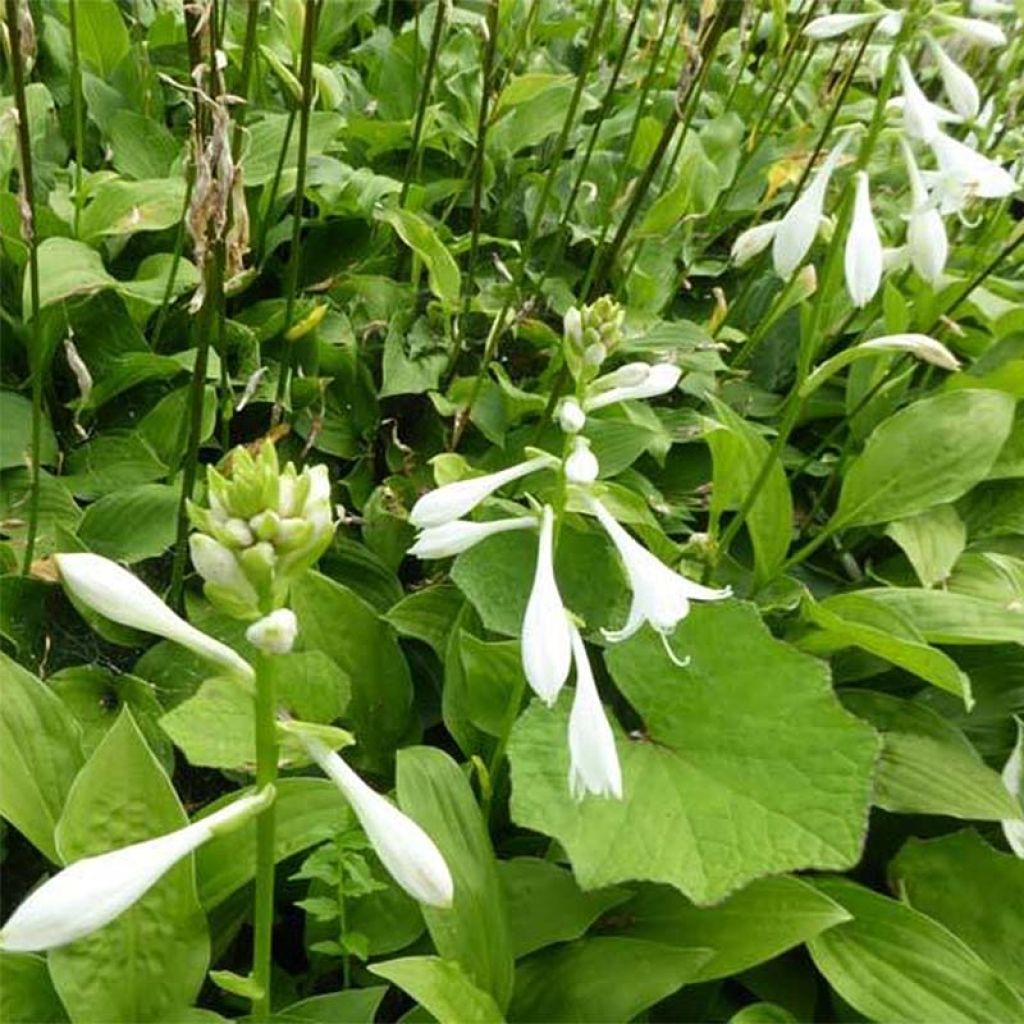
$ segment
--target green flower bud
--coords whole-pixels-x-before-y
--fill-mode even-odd
[[[566,314],[563,341],[563,349],[567,364],[574,378],[578,381],[588,382],[595,376],[599,367],[621,342],[621,330],[625,314],[624,309],[606,295],[579,310],[573,308]]]

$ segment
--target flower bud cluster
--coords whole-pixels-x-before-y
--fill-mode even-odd
[[[300,474],[290,462],[281,471],[274,445],[267,443],[254,458],[244,447],[234,449],[226,476],[212,468],[208,471],[208,509],[190,502],[187,510],[196,532],[190,538],[190,550],[194,566],[204,580],[204,591],[212,604],[234,617],[253,621],[283,605],[291,582],[315,562],[332,541],[334,520],[326,465],[305,468]]]
[[[593,303],[582,308],[572,307],[564,316],[564,348],[566,360],[574,379],[589,379],[595,376],[604,361],[621,343],[625,309],[608,296],[602,296]]]

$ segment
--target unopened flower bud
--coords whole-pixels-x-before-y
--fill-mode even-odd
[[[559,406],[556,415],[561,429],[566,433],[574,434],[582,430],[586,420],[586,415],[579,403],[573,398],[567,398]]]
[[[565,462],[565,471],[567,480],[572,483],[582,485],[589,484],[596,480],[599,472],[598,460],[591,451],[589,440],[580,436],[576,436],[574,444],[574,449]]]
[[[282,608],[275,611],[249,626],[246,632],[246,639],[264,654],[286,654],[291,652],[298,630],[298,623],[295,615],[289,608]]]

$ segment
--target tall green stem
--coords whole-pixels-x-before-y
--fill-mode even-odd
[[[32,564],[38,530],[40,498],[40,466],[42,429],[43,347],[40,316],[38,249],[35,226],[35,199],[30,128],[25,86],[25,71],[17,0],[5,0],[5,12],[11,44],[11,61],[15,106],[18,114],[17,143],[20,162],[20,186],[22,197],[22,234],[28,249],[28,269],[30,289],[30,308],[22,311],[23,321],[28,313],[31,322],[31,346],[28,356],[32,385],[32,402],[30,464],[30,502],[22,573],[28,574]]]
[[[78,26],[78,0],[69,0],[69,29],[71,45],[71,78],[72,112],[74,123],[75,151],[74,206],[73,231],[78,238],[80,217],[84,201],[82,182],[84,161],[84,110],[82,90],[82,75],[79,49]]]
[[[257,1022],[269,1019],[271,1008],[271,975],[274,904],[276,815],[273,803],[257,818],[257,853],[253,921],[254,935],[252,976],[261,993],[252,1001],[252,1013]],[[278,762],[278,744],[276,720],[275,668],[271,655],[261,654],[257,655],[254,710],[256,754],[256,785],[258,790],[276,781]]]

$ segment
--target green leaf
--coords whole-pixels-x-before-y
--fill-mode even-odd
[[[196,894],[194,863],[191,857],[177,864],[133,906],[98,932],[49,953],[49,970],[64,1004],[73,1010],[75,1024],[103,1024],[116,1020],[145,1022],[165,1020],[193,1002],[205,977],[210,951],[206,922]],[[188,823],[169,779],[158,764],[126,708],[77,777],[57,828],[57,845],[65,863],[173,831]]]
[[[449,634],[465,602],[460,590],[449,584],[442,584],[413,591],[394,604],[384,616],[400,635],[417,639],[431,647],[439,658],[444,658]]]
[[[728,1024],[799,1024],[798,1019],[788,1010],[781,1006],[771,1003],[761,1002],[748,1005],[732,1016]]]
[[[50,979],[45,958],[37,955],[7,953],[0,951],[0,1019],[7,1024],[39,1024],[44,1021],[50,1024],[62,1024],[69,1019]]]
[[[54,837],[54,832],[73,782],[83,763],[79,729],[70,713],[45,684],[0,651],[0,813],[53,862],[60,863]]]
[[[929,588],[947,579],[966,545],[967,533],[964,523],[952,505],[939,505],[909,518],[895,520],[887,525],[885,532],[903,551],[911,563],[922,585]]]
[[[115,355],[104,362],[103,371],[83,407],[96,410],[126,391],[142,383],[172,378],[183,372],[183,367],[177,359],[148,352],[124,352]]]
[[[30,400],[10,390],[0,390],[0,471],[13,467],[24,468],[31,463],[32,405]],[[44,414],[42,421],[40,465],[52,465],[56,463],[58,452],[56,440],[48,419]]]
[[[854,918],[813,938],[807,945],[816,966],[845,1001],[872,1020],[902,1022],[941,1021],[950,1024],[1019,1020],[1024,1014],[1024,1001],[974,952],[940,924],[915,910],[841,878],[817,880],[817,888],[843,906]]]
[[[680,893],[662,886],[645,886],[620,912],[629,923],[625,932],[630,937],[682,948],[709,947],[714,953],[701,967],[694,980],[705,981],[728,977],[768,960],[851,917],[843,908],[813,887],[798,878],[781,876],[756,880],[718,905],[705,908],[696,907]]]
[[[708,431],[705,438],[712,452],[715,470],[712,491],[711,515],[720,516],[724,510],[739,508],[758,476],[769,455],[770,445],[751,425],[728,406],[712,397],[711,402],[722,427]],[[792,533],[793,507],[785,474],[780,460],[774,460],[772,469],[749,512],[746,523],[753,544],[755,556],[755,579],[764,581],[774,575],[785,559]]]
[[[393,207],[376,211],[376,218],[390,225],[404,242],[413,250],[426,266],[431,290],[439,299],[450,307],[454,307],[460,302],[461,288],[461,276],[457,263],[433,229],[423,218],[404,208]]]
[[[251,975],[243,976],[228,970],[210,971],[210,980],[219,988],[226,992],[248,1000],[255,1000],[261,998],[263,993],[263,987],[254,980]]]
[[[179,704],[160,719],[160,726],[183,753],[191,765],[254,773],[256,759],[253,698],[234,678],[214,677],[204,681],[196,694]]]
[[[39,480],[39,515],[35,551],[41,557],[60,549],[62,533],[74,534],[82,514],[72,495],[61,480],[41,469]],[[28,522],[27,515],[31,493],[31,478],[27,469],[10,469],[0,473],[0,517],[4,522],[4,532],[8,541],[23,551]]]
[[[960,731],[935,712],[917,703],[866,690],[851,690],[843,693],[843,703],[857,715],[870,721],[882,734],[883,746],[875,779],[874,804],[890,811],[902,813],[941,814],[960,818],[996,821],[1016,816],[1016,809],[998,774],[986,765]]]
[[[109,79],[119,63],[130,51],[130,39],[116,0],[92,0],[80,6],[78,13],[79,46],[83,62],[104,79]]]
[[[174,543],[177,526],[177,508],[180,495],[180,487],[161,484],[144,484],[105,495],[86,509],[78,529],[79,539],[92,551],[108,558],[130,564],[149,558],[158,557]]]
[[[371,972],[394,983],[415,999],[442,1024],[502,1024],[504,1019],[492,996],[474,985],[456,962],[432,956],[420,956],[403,958],[370,965]]]
[[[617,733],[624,783],[623,801],[588,799],[578,805],[568,793],[567,694],[552,712],[536,702],[518,719],[509,747],[512,775],[512,815],[516,822],[557,838],[566,850],[584,889],[635,878],[671,883],[699,905],[714,903],[757,877],[808,867],[845,869],[859,860],[878,741],[872,730],[839,707],[822,664],[772,638],[751,605],[732,601],[695,607],[669,640],[675,651],[690,658],[686,669],[674,665],[654,631],[646,630],[607,651],[606,661],[615,681],[643,724],[630,738]]]
[[[584,939],[536,954],[519,965],[510,1017],[517,1022],[614,1022],[634,1019],[647,1008],[696,978],[702,965],[712,953],[707,948],[681,949],[633,939],[603,937]]]
[[[551,862],[530,856],[498,861],[498,873],[505,899],[514,957],[519,958],[550,945],[579,938],[606,911],[628,899],[629,892],[620,888],[610,888],[588,892],[581,891],[570,872]]]
[[[357,740],[356,752],[365,767],[386,768],[395,748],[412,726],[411,715],[412,687],[409,671],[392,629],[374,610],[346,587],[315,572],[308,572],[294,584],[291,592],[293,609],[299,618],[299,642],[306,650],[318,650],[329,656],[349,677],[352,689],[347,713]]]
[[[379,1006],[387,990],[386,985],[364,988],[354,988],[308,998],[293,1004],[273,1015],[271,1019],[276,1024],[340,1024],[373,1024]]]
[[[485,642],[460,629],[458,643],[461,658],[466,713],[473,725],[492,736],[498,737],[504,734],[511,705],[526,692],[526,682],[523,673],[520,646],[517,641]]]
[[[450,869],[455,885],[454,906],[444,911],[423,906],[423,914],[436,949],[445,960],[457,961],[470,981],[491,996],[499,1007],[507,1006],[513,983],[513,955],[496,864],[488,833],[466,778],[453,760],[441,750],[424,746],[400,750],[397,760],[397,797],[402,810],[418,822],[435,841]]]
[[[75,297],[85,295],[114,286],[115,280],[105,269],[100,254],[83,242],[65,238],[54,237],[43,240],[37,251],[40,278],[39,297],[40,308]],[[30,309],[29,275],[25,274],[23,308]]]
[[[259,121],[247,126],[249,145],[243,166],[245,184],[250,187],[268,184],[274,177],[287,131],[288,115],[267,113]],[[344,124],[344,119],[338,113],[323,111],[312,111],[310,117],[308,143],[308,152],[311,158],[324,151]],[[282,171],[294,170],[298,165],[299,133],[293,130],[290,135],[288,148],[282,166]]]
[[[680,221],[687,217],[699,216],[708,213],[713,206],[722,186],[716,166],[708,157],[697,135],[691,132],[685,136],[678,162],[679,170],[675,183],[661,194],[649,208],[638,229],[640,235],[661,235],[677,227]]]
[[[1019,910],[1024,906],[1024,861],[1012,855],[994,850],[974,830],[966,830],[932,839],[910,838],[889,866],[888,872],[894,888],[904,902],[943,925],[967,944],[1020,993],[1024,994],[1024,962],[1019,954],[1024,947],[1024,924]]]
[[[182,176],[138,181],[108,180],[96,187],[88,204],[82,212],[78,236],[84,241],[94,243],[105,236],[133,234],[137,232],[162,230],[178,223],[181,218],[185,192],[185,182]]]
[[[135,179],[157,179],[165,177],[170,173],[172,164],[180,152],[180,147],[171,132],[162,124],[152,118],[128,109],[122,109],[115,113],[110,124],[109,135],[113,153],[113,165],[120,173]]]
[[[1013,423],[1014,399],[1004,392],[979,389],[945,392],[917,402],[889,417],[872,432],[862,454],[854,460],[845,476],[838,506],[831,523],[832,528],[866,525],[910,516],[956,499],[987,476],[1009,434]]]

